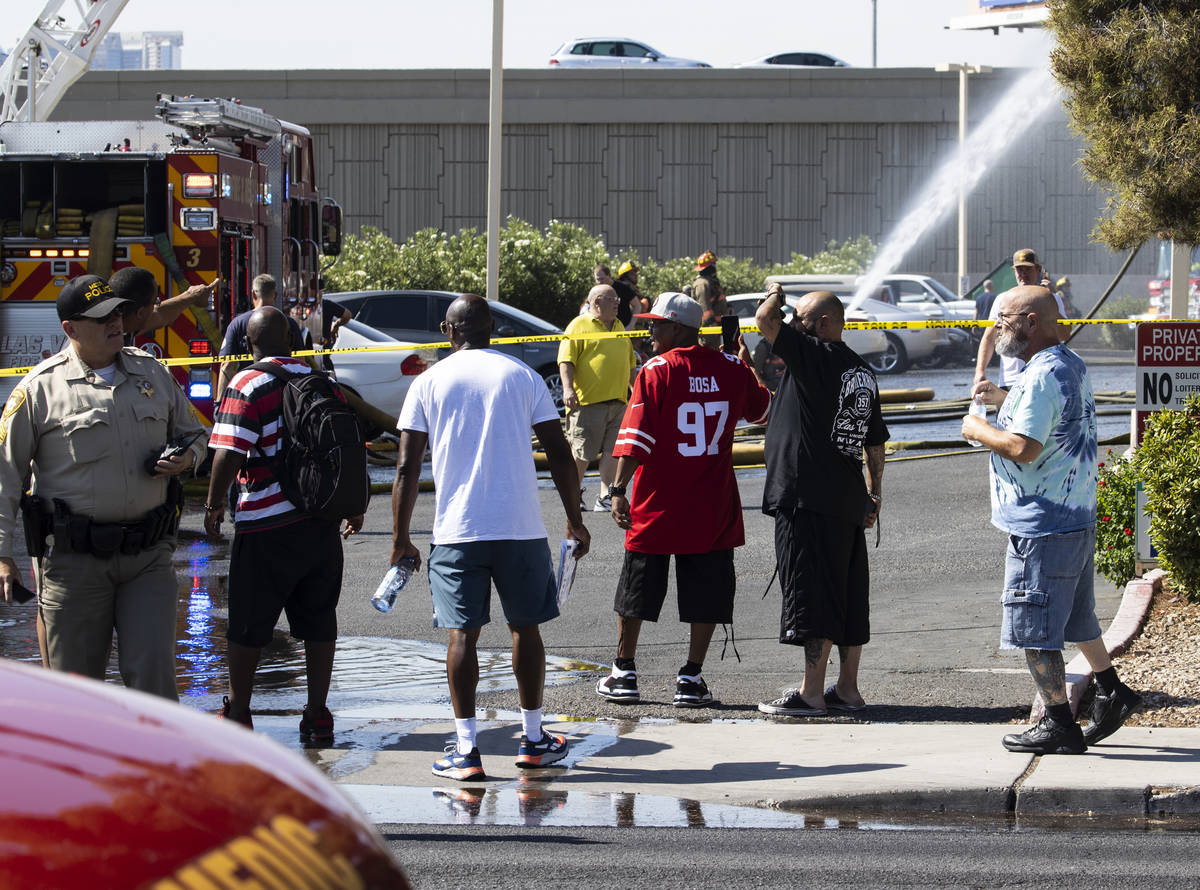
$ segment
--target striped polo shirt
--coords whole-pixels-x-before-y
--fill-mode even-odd
[[[250,367],[235,375],[217,407],[209,447],[243,453],[247,459],[237,478],[241,488],[235,520],[235,531],[258,531],[290,524],[307,516],[285,497],[272,471],[269,459],[278,454],[282,420],[281,415],[283,382],[266,372]],[[267,360],[294,374],[307,374],[313,371],[307,363],[288,357],[274,357]]]

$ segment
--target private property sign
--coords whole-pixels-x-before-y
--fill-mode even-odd
[[[1160,410],[1182,410],[1187,398],[1200,390],[1200,322],[1138,323],[1136,340],[1135,415],[1134,444],[1140,444],[1148,414]],[[1149,523],[1145,511],[1145,494],[1139,482],[1135,518],[1139,563],[1149,564],[1158,557],[1151,544],[1148,532]]]
[[[1200,322],[1162,322],[1137,325],[1135,395],[1135,408],[1137,412],[1137,435],[1139,442],[1147,413],[1159,410],[1181,410],[1188,396],[1200,391]]]

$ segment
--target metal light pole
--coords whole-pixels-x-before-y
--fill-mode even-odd
[[[877,16],[878,0],[871,0],[872,4],[872,68],[877,67]]]
[[[489,300],[498,300],[499,250],[499,238],[501,207],[501,164],[503,75],[502,56],[503,34],[503,0],[492,0],[493,12],[491,68],[490,73],[487,224],[486,295]]]
[[[988,66],[959,63],[941,63],[935,66],[935,71],[940,72],[958,71],[959,77],[958,133],[960,157],[964,151],[967,135],[968,105],[968,74],[990,73],[992,69]],[[969,283],[967,269],[967,223],[966,204],[965,163],[960,163],[959,199],[958,204],[958,247],[957,292],[961,297],[966,291]]]

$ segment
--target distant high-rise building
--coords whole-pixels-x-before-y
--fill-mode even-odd
[[[183,33],[179,31],[157,31],[153,32],[130,32],[110,33],[103,40],[93,58],[92,68],[103,70],[159,69],[181,69],[181,48],[183,44]]]
[[[181,69],[181,48],[183,44],[183,33],[177,30],[169,32],[143,32],[142,37],[143,54],[142,59],[142,67],[146,69]]]

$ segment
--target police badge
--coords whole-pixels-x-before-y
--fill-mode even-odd
[[[136,386],[139,392],[146,398],[152,398],[154,394],[154,388],[151,382],[147,379],[143,378],[139,378],[136,382]]]

